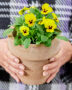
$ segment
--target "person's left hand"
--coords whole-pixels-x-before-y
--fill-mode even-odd
[[[72,47],[70,43],[62,40],[60,40],[60,46],[61,48],[58,54],[54,57],[50,59],[50,63],[44,66],[43,67],[44,73],[43,71],[43,76],[45,76],[50,75],[47,80],[46,82],[49,83],[56,75],[59,71],[61,66],[63,65],[71,59],[72,55]]]

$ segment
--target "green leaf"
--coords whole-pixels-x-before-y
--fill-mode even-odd
[[[16,20],[14,24],[17,25],[22,25],[24,21],[24,17],[22,16],[18,17],[17,16]]]
[[[36,45],[38,45],[42,42],[40,41],[38,41],[37,40]]]
[[[4,37],[13,32],[14,29],[10,28],[8,29],[6,29],[3,34]]]
[[[42,35],[39,33],[37,33],[37,36],[40,37]]]
[[[58,28],[56,29],[55,30],[55,31],[61,33],[62,31]]]
[[[45,34],[44,33],[43,29],[41,25],[36,24],[36,28],[38,29],[41,34]]]
[[[17,35],[18,36],[14,37],[14,45],[18,46],[16,45],[22,45],[22,41],[21,36]]]
[[[22,45],[22,40],[20,39],[14,38],[14,44],[15,46],[20,45]]]
[[[49,14],[45,17],[48,18],[53,19],[52,13],[47,13]]]
[[[49,40],[43,44],[45,44],[45,46],[50,47],[51,45],[51,39],[47,39]]]
[[[42,42],[46,42],[48,39],[48,37],[43,35],[41,35],[41,40]]]
[[[23,24],[24,26],[28,26],[25,22],[24,20]]]
[[[23,42],[24,47],[27,48],[28,48],[31,42],[31,40],[32,39],[28,38],[24,40],[26,41]]]
[[[53,34],[55,36],[60,35],[62,31],[61,30],[57,28],[57,30],[56,28]]]
[[[54,34],[50,32],[49,32],[45,34],[47,35],[46,36],[49,38]]]
[[[62,31],[61,30],[57,28],[56,30],[55,28],[54,34],[58,35],[61,34]]]
[[[15,29],[18,33],[19,31],[19,27],[21,26],[15,26]]]
[[[60,39],[65,41],[69,41],[69,39],[64,36],[58,36],[55,38]]]
[[[36,17],[39,18],[39,19],[43,17],[43,15],[42,15],[40,10],[37,8],[35,8],[36,13]]]
[[[55,29],[51,36],[49,38],[52,40],[56,37],[61,34],[61,29],[60,31],[57,27],[57,29]]]
[[[30,35],[33,36],[35,31],[34,30],[30,30]]]
[[[30,12],[34,14],[36,13],[34,8],[30,8]]]
[[[10,24],[12,25],[8,25],[8,27],[14,26],[14,24]]]
[[[42,18],[36,20],[37,22],[42,21]]]
[[[30,8],[30,12],[36,15],[36,17],[40,19],[41,17],[42,19],[42,15],[39,9],[37,8]]]
[[[54,20],[56,25],[60,24]]]

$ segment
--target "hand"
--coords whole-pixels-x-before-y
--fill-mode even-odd
[[[70,43],[62,40],[60,40],[60,46],[61,48],[58,54],[52,58],[50,60],[49,64],[45,65],[43,68],[44,71],[43,74],[45,76],[49,74],[50,75],[47,80],[46,82],[49,83],[56,75],[59,71],[61,66],[68,62],[71,58],[72,56],[72,47]]]
[[[17,74],[24,75],[24,70],[25,68],[23,64],[19,63],[19,59],[11,54],[11,53],[8,49],[7,43],[7,39],[1,39],[0,42],[0,66],[1,66],[14,78],[17,82],[21,82],[20,81],[17,75]]]

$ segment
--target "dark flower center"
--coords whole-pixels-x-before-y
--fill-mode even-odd
[[[49,26],[49,29],[52,29],[53,26]]]
[[[56,18],[55,16],[55,20],[59,20]]]
[[[27,33],[27,31],[25,30],[22,31],[25,33]]]
[[[43,12],[47,12],[49,10],[45,10],[44,8]]]
[[[31,25],[33,22],[33,20],[28,21],[30,22]]]

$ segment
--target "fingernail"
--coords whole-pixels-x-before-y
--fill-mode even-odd
[[[49,73],[43,72],[43,76],[47,76],[48,74]]]
[[[47,83],[50,83],[50,81],[47,81]]]
[[[51,58],[50,61],[54,61],[55,59],[56,58]]]
[[[15,58],[15,62],[19,63],[19,59]]]
[[[44,70],[48,70],[48,66],[44,66],[43,69]]]
[[[23,70],[25,69],[25,67],[21,65],[18,67]]]
[[[19,83],[19,79],[16,79],[17,83]]]
[[[19,74],[23,76],[24,74],[24,72],[19,72]]]
[[[15,78],[18,83],[19,81],[19,79],[17,77]]]

